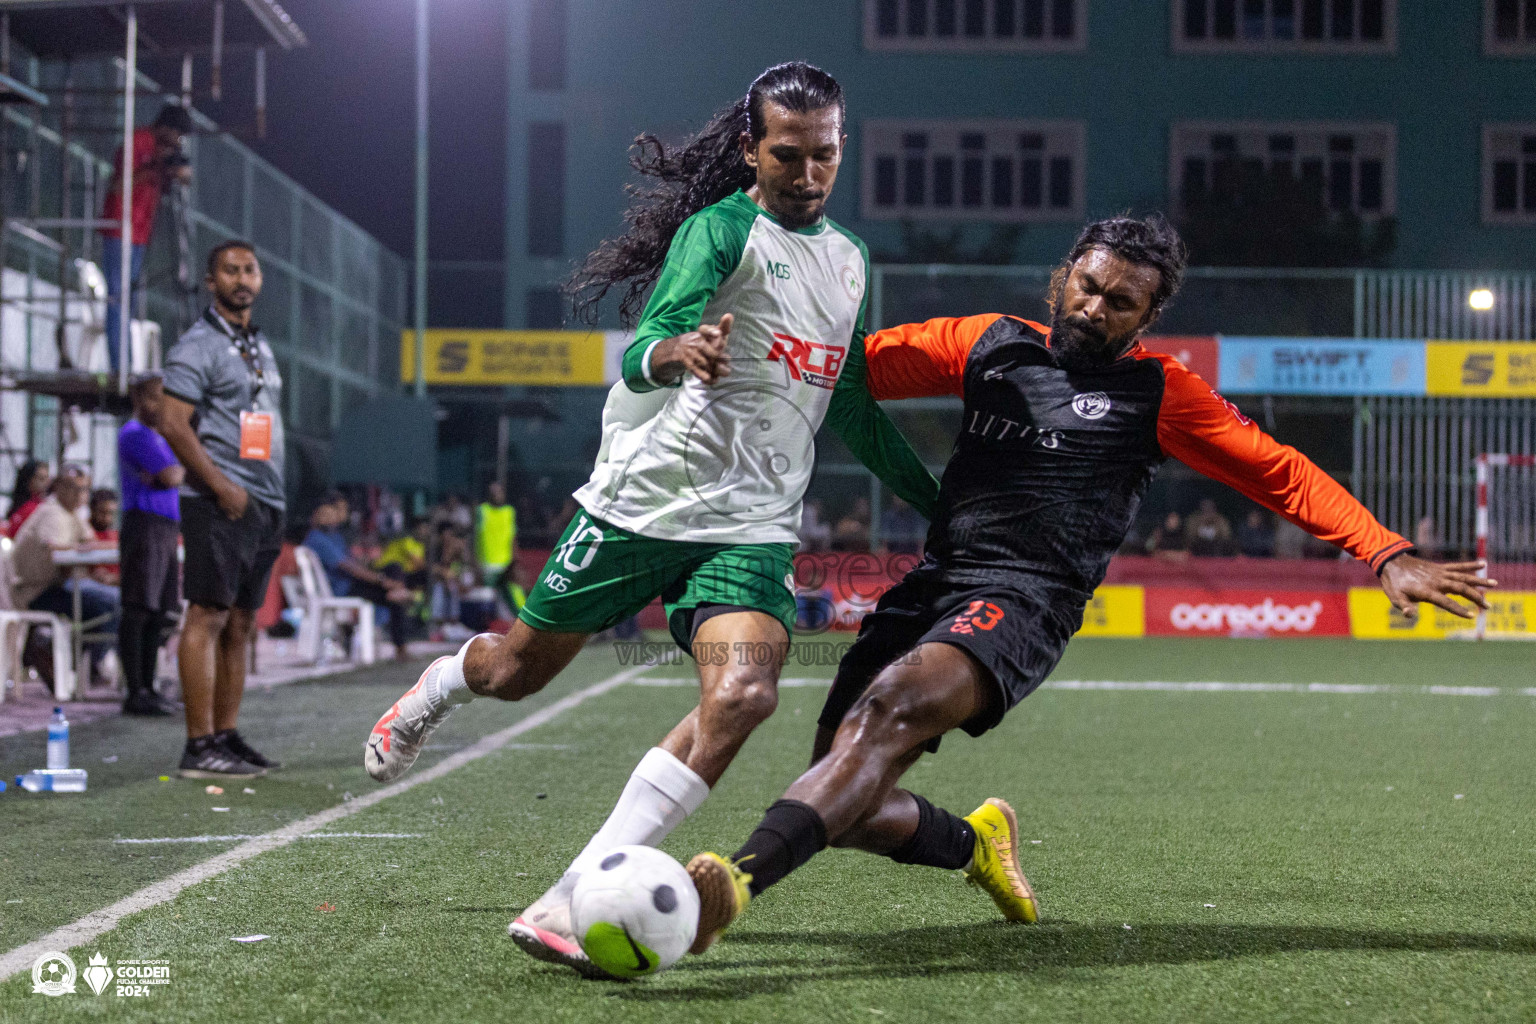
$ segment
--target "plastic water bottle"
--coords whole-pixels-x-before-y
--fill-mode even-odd
[[[52,771],[69,769],[69,724],[61,707],[55,707],[48,726],[47,753],[47,768]]]
[[[38,769],[16,777],[16,785],[29,792],[85,792],[87,787],[87,771],[80,769],[46,770]]]

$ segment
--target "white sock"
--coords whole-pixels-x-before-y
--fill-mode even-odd
[[[478,696],[468,685],[464,671],[464,666],[466,655],[471,645],[481,638],[489,638],[493,644],[501,638],[497,634],[483,633],[470,638],[461,648],[453,658],[440,667],[436,675],[436,693],[433,704],[457,705],[469,702]]]
[[[703,803],[710,790],[704,780],[669,752],[657,747],[648,752],[633,772],[611,814],[568,869],[560,884],[574,887],[575,879],[581,872],[595,867],[606,853],[619,846],[638,845],[655,846]]]

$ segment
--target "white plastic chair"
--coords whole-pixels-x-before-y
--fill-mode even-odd
[[[11,542],[7,538],[0,546],[0,703],[4,700],[5,682],[14,678],[19,683],[23,675],[22,658],[29,629],[35,625],[48,626],[51,632],[55,698],[61,701],[68,700],[74,696],[76,685],[71,638],[71,626],[68,619],[51,613],[14,609],[11,590],[13,579],[10,560]]]
[[[322,661],[324,650],[324,624],[328,615],[335,616],[339,613],[356,614],[358,659],[364,665],[372,664],[376,658],[374,610],[372,603],[362,598],[334,596],[319,558],[312,550],[301,545],[294,550],[303,592],[303,616],[297,640],[300,655],[314,663]]]

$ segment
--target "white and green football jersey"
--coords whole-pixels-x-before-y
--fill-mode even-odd
[[[740,191],[692,216],[680,227],[625,361],[625,380],[613,386],[604,408],[602,443],[592,477],[574,496],[591,516],[647,537],[714,543],[795,543],[803,496],[814,466],[814,436],[826,417],[866,464],[924,513],[931,507],[937,484],[872,399],[865,384],[864,344],[868,257],[864,244],[830,220],[790,231]],[[660,389],[648,376],[650,351],[657,342],[717,321],[728,312],[735,317],[727,348],[732,360],[732,375],[709,387],[690,374],[678,385]]]

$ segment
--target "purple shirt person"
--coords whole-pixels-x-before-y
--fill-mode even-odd
[[[118,432],[118,452],[122,515],[120,533],[121,593],[123,612],[119,626],[119,649],[127,690],[124,713],[155,716],[175,715],[177,708],[154,690],[157,655],[167,622],[180,608],[180,574],[177,556],[180,528],[179,488],[185,473],[165,439],[158,433],[163,397],[162,377],[152,372],[135,379],[131,392],[134,414]]]
[[[179,522],[180,515],[177,485],[163,486],[157,479],[166,468],[179,465],[166,440],[151,427],[142,423],[136,418],[130,418],[118,432],[118,453],[121,482],[122,512],[141,511]]]

